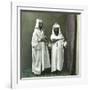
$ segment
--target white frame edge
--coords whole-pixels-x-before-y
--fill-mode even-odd
[[[58,80],[59,84],[62,85],[73,84],[71,83],[75,84],[79,84],[84,83],[87,81],[86,78],[85,74],[84,74],[86,70],[86,67],[84,70],[83,66],[87,66],[87,63],[85,63],[84,58],[83,60],[81,53],[82,55],[82,46],[81,44],[83,43],[82,38],[83,36],[82,35],[84,34],[84,30],[87,26],[84,21],[88,22],[87,21],[87,13],[86,15],[87,11],[87,8],[83,6],[82,7],[72,6],[71,7],[69,6],[54,6],[54,8],[52,4],[44,5],[45,6],[44,8],[42,7],[43,5],[38,5],[41,7],[37,7],[39,6],[34,4],[32,7],[32,4],[28,3],[19,3],[15,2],[11,3],[11,31],[12,31],[11,34],[11,47],[12,45],[11,54],[12,52],[11,61],[11,69],[12,67],[11,71],[12,75],[11,80],[11,86],[12,88],[25,87],[34,87],[35,84],[37,88],[38,87],[42,85],[42,86],[49,86],[47,85],[49,84],[45,83],[46,81],[47,77],[36,78],[33,79],[35,80],[32,80],[33,78],[29,79],[31,78],[20,79],[20,67],[19,69],[20,65],[20,11],[21,9],[26,10],[35,10],[52,11],[65,12],[69,12],[80,13],[82,14],[80,18],[80,16],[76,17],[79,19],[78,22],[79,23],[80,23],[78,27],[78,40],[81,40],[79,41],[78,41],[78,45],[76,46],[80,46],[76,49],[79,50],[79,53],[77,52],[78,53],[77,56],[78,54],[80,55],[76,57],[79,59],[79,63],[78,67],[80,71],[76,71],[79,72],[79,75],[73,76],[63,76],[57,77],[52,79],[52,81],[49,79],[48,78],[48,83],[51,85],[55,84],[50,82],[54,81],[55,83],[55,79],[56,80],[60,78],[60,80]],[[44,79],[42,81],[41,78],[42,78]],[[44,82],[46,85],[43,84],[43,82]],[[40,78],[39,82],[38,80]],[[23,7],[26,6],[28,7]],[[39,85],[40,83],[41,85]],[[73,7],[73,10],[72,8]]]

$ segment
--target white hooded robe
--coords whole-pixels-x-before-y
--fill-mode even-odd
[[[43,30],[40,31],[38,27],[39,26],[39,22],[42,22],[42,20],[37,19],[36,21],[36,25],[34,30],[32,38],[32,43],[31,41],[32,45],[32,72],[35,74],[39,74],[37,75],[41,74],[41,71],[44,71],[45,68],[50,68],[50,63],[49,54],[47,46],[45,42],[40,42],[40,41],[44,35],[44,34]]]
[[[60,25],[56,23],[53,25],[51,37],[51,41],[54,39],[61,39],[53,43],[52,44],[52,49],[51,62],[51,72],[57,71],[55,70],[61,71],[63,67],[64,57],[64,46],[63,48],[64,44],[64,38],[62,34],[60,29]],[[54,32],[54,28],[59,28],[59,33],[57,37]]]

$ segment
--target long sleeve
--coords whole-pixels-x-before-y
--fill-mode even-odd
[[[38,40],[35,32],[34,32],[32,37],[32,41],[31,44],[32,42],[32,47],[34,47],[38,45]]]
[[[54,35],[52,34],[50,38],[51,40],[55,39],[59,39]]]
[[[56,39],[63,39],[64,41],[64,39],[63,35],[59,35],[57,36],[52,34],[50,38],[51,40]]]
[[[34,32],[32,38],[32,42],[31,42],[33,47],[38,47],[36,46],[40,43],[38,42],[42,39],[39,37],[38,38],[37,32]]]

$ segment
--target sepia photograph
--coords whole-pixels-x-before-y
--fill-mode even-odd
[[[86,75],[87,69],[86,70],[87,65],[87,59],[83,57],[85,55],[82,51],[84,45],[87,39],[86,37],[87,35],[87,24],[87,13],[86,8],[77,6],[69,6],[57,4],[53,3],[54,4],[42,4],[38,3],[34,4],[30,3],[16,2],[18,3],[11,3],[11,86],[12,88],[16,88],[21,87],[21,88],[26,87],[38,87],[45,86],[43,87],[51,86],[70,85],[71,87],[72,83],[74,85],[78,84],[85,83],[86,78],[87,74]],[[85,49],[84,52],[86,52]]]
[[[0,86],[1,90],[55,90],[90,90],[89,71],[90,73],[90,62],[90,31],[89,27],[90,27],[89,23],[90,21],[90,5],[89,0],[1,0],[0,5],[1,12],[0,17],[1,24],[0,25],[0,37],[1,41],[0,48],[1,54],[0,52],[1,75],[0,82],[1,80]]]
[[[79,73],[79,60],[77,57],[79,52],[78,47],[78,41],[79,43],[78,36],[78,16],[80,16],[80,13],[68,12],[62,12],[44,11],[26,10],[20,10],[20,78],[24,78],[39,77],[45,77],[64,76],[69,76],[78,75]]]

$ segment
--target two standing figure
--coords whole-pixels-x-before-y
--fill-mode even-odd
[[[52,29],[52,33],[50,39],[51,37],[51,44],[52,42],[51,46],[52,50],[51,57],[51,64],[50,66],[50,61],[48,48],[47,39],[45,35],[44,34],[42,27],[43,27],[43,23],[42,20],[38,19],[36,21],[36,25],[33,33],[32,40],[32,72],[37,75],[40,75],[43,70],[44,72],[45,68],[50,68],[51,66],[51,72],[53,72],[57,70],[61,71],[63,67],[64,57],[64,45],[65,47],[67,43],[64,41],[64,37],[61,32],[60,25],[56,23],[53,25]]]

